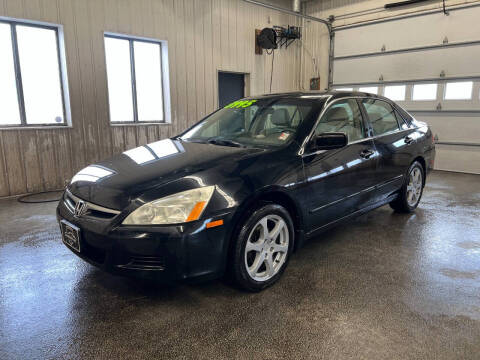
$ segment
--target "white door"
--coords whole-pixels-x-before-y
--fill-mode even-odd
[[[438,138],[435,169],[475,173],[480,174],[480,32],[479,28],[480,10],[479,3],[450,11],[447,17],[440,10],[433,13],[380,21],[336,29],[335,35],[335,55],[333,67],[333,88],[349,88],[372,92],[377,88],[378,94],[390,97],[419,120],[428,122]]]

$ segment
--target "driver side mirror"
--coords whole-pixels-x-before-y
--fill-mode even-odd
[[[313,150],[328,150],[341,148],[347,145],[348,141],[347,137],[345,133],[322,133],[312,138],[310,144],[310,148]]]

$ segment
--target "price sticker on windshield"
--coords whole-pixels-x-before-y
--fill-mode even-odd
[[[283,141],[287,140],[290,135],[289,133],[282,132],[280,136],[279,135],[278,139]]]
[[[227,109],[230,108],[236,109],[247,108],[254,104],[258,100],[238,100],[224,107],[225,108]]]

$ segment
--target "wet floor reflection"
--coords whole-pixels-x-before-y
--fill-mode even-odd
[[[455,358],[459,350],[467,358],[474,358],[480,351],[480,249],[478,209],[480,205],[480,183],[477,176],[433,174],[420,207],[414,214],[395,214],[386,206],[327,232],[310,242],[293,257],[280,283],[260,294],[244,294],[223,281],[192,285],[165,286],[110,276],[83,262],[61,244],[59,229],[53,214],[54,204],[26,205],[10,201],[0,201],[0,359],[41,358],[195,358],[260,357],[312,358],[313,354],[330,358],[400,358]]]

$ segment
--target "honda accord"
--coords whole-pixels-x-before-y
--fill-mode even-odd
[[[241,287],[250,291],[259,291],[276,282],[285,270],[290,257],[306,240],[339,223],[386,204],[399,212],[413,212],[421,199],[426,177],[434,164],[435,148],[432,132],[426,124],[415,119],[398,105],[383,97],[359,92],[307,92],[266,95],[238,100],[214,112],[179,135],[132,149],[112,158],[84,168],[71,179],[57,208],[63,242],[79,257],[109,272],[165,281],[217,278],[227,274]]]

